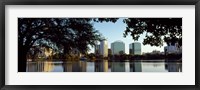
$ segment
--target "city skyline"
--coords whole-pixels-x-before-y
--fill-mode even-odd
[[[141,43],[137,42],[135,42],[130,44],[129,45],[129,50],[130,48],[129,53],[131,55],[141,55],[142,54],[141,51],[142,47],[141,49]]]
[[[111,44],[111,49],[112,55],[118,55],[126,53],[125,52],[125,45],[123,41],[118,41],[120,40],[116,41],[112,43]]]
[[[142,43],[145,36],[145,34],[141,35],[141,37],[137,40],[139,41],[134,41],[130,35],[128,35],[125,39],[123,36],[124,30],[125,32],[126,24],[122,22],[124,18],[119,18],[119,20],[117,22],[113,23],[111,22],[93,23],[95,29],[99,31],[102,35],[103,36],[104,36],[108,43],[108,48],[111,49],[111,43],[112,43],[119,40],[124,42],[125,44],[125,53],[128,54],[129,54],[129,44],[136,42],[137,42],[141,43],[142,53],[146,53],[151,52],[155,50],[157,50],[163,52],[164,52],[164,46],[167,46],[166,42],[165,44],[164,42],[163,46],[159,47],[147,45],[143,45]],[[90,49],[89,53],[94,53],[94,46],[93,48],[90,46],[91,51]]]
[[[86,67],[95,70],[91,72],[99,72],[103,70],[103,72],[134,72],[140,70],[141,72],[141,66],[137,67],[139,62],[146,62],[154,66],[156,64],[150,62],[157,62],[157,61],[165,63],[167,60],[167,63],[172,61],[176,63],[173,64],[180,63],[177,67],[182,67],[182,18],[18,18],[18,72],[82,72],[88,72]],[[93,49],[93,53],[89,53],[89,45],[94,46]],[[151,71],[157,72],[157,67],[155,68],[151,68]],[[86,64],[91,62],[94,63],[93,66]],[[60,67],[56,68],[59,61]],[[120,67],[126,63],[127,66]],[[100,64],[103,62],[108,62],[104,64]],[[176,70],[176,72],[181,72],[180,70]],[[158,47],[150,47],[149,45],[154,46]],[[55,67],[53,66],[51,67],[52,64],[56,65]],[[107,68],[102,69],[105,65]],[[161,71],[165,70],[164,66]],[[167,45],[163,45],[166,41]],[[136,65],[132,62],[136,61]],[[95,47],[95,54],[94,52]],[[42,67],[39,69],[37,68]]]

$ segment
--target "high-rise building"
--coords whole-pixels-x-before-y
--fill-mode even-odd
[[[95,53],[96,55],[100,55],[100,45],[95,45]]]
[[[112,50],[110,49],[108,49],[108,55],[112,55]]]
[[[108,44],[106,40],[102,40],[100,43],[100,55],[102,55],[104,57],[108,57]]]
[[[125,43],[121,41],[116,41],[112,43],[111,42],[111,47],[112,55],[118,55],[126,53],[125,52]]]
[[[132,55],[141,55],[141,43],[137,42],[135,42],[130,44],[129,45],[129,54]]]
[[[175,43],[175,45],[171,45],[171,43],[169,43],[169,45],[164,47],[164,50],[165,54],[176,53],[177,54],[181,54],[182,52],[182,47],[177,44],[179,43]]]

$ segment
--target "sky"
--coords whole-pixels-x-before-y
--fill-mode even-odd
[[[114,41],[120,40],[124,42],[125,44],[125,53],[128,54],[129,54],[129,44],[135,42],[140,42],[142,46],[141,45],[142,53],[145,52],[143,53],[152,52],[154,50],[158,50],[162,52],[164,51],[164,45],[165,47],[166,45],[165,43],[163,46],[159,47],[157,47],[153,46],[153,47],[149,45],[144,45],[142,44],[144,36],[145,35],[141,35],[141,36],[138,41],[134,41],[130,35],[128,35],[125,39],[123,36],[124,30],[125,32],[126,25],[127,24],[123,23],[123,19],[121,18],[116,22],[114,23],[110,22],[96,23],[92,23],[94,24],[94,28],[100,32],[103,36],[104,37],[107,39],[108,43],[108,48],[111,48],[111,43],[116,42]],[[94,48],[90,47],[91,50],[88,52],[93,53],[94,53]]]

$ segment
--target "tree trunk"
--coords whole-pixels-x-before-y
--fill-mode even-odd
[[[26,59],[27,50],[26,49],[19,46],[18,51],[18,72],[26,72],[26,68],[27,58]]]

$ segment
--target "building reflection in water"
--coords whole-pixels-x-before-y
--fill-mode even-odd
[[[86,71],[89,72],[95,72],[95,63],[93,62],[87,62],[87,64]]]
[[[146,62],[142,61],[126,62],[110,62],[107,60],[103,60],[101,61],[92,62],[82,61],[69,61],[61,62],[63,61],[58,62],[48,61],[30,62],[27,62],[27,72],[182,72],[182,63],[180,62]]]
[[[95,72],[103,72],[103,71],[100,66],[102,62],[98,61],[96,61],[95,64]]]
[[[96,61],[95,64],[95,72],[108,72],[108,60],[104,60],[100,61]]]
[[[53,67],[52,72],[63,72],[64,70],[63,66],[62,65],[63,62],[55,62],[52,64],[54,68]]]
[[[72,72],[80,72],[81,71],[80,68],[80,62],[72,62]]]
[[[173,63],[175,62],[171,63],[173,62],[169,62],[165,64],[165,69],[169,71],[167,72],[182,72],[182,64],[178,63]]]
[[[104,72],[108,72],[108,60],[103,60],[103,70]]]
[[[55,66],[51,63],[53,62],[44,61],[41,61],[37,62],[28,62],[27,65],[27,71],[30,72],[52,72],[52,71],[54,67]]]
[[[130,72],[130,63],[129,62],[125,62],[125,72]]]
[[[130,62],[130,72],[142,72],[142,66],[141,62]]]
[[[87,68],[86,70],[87,64],[87,63],[83,61],[78,62],[74,61],[65,61],[67,62],[63,62],[62,65],[65,73],[66,72],[86,72]]]
[[[62,63],[64,71],[65,72],[72,72],[72,67],[73,65],[71,61],[67,61],[69,62],[64,62]]]
[[[167,70],[165,70],[165,62],[141,62],[142,68],[142,72],[167,72]]]
[[[80,61],[80,68],[81,72],[86,72],[86,70],[87,62],[83,61]]]
[[[111,67],[111,72],[125,72],[125,62],[112,62]]]
[[[44,70],[42,71],[47,72],[51,72],[53,70],[54,66],[52,62],[44,61]]]
[[[140,62],[130,62],[130,72],[182,72],[182,64],[180,63],[170,62],[172,63],[162,62],[142,62],[138,61]]]

